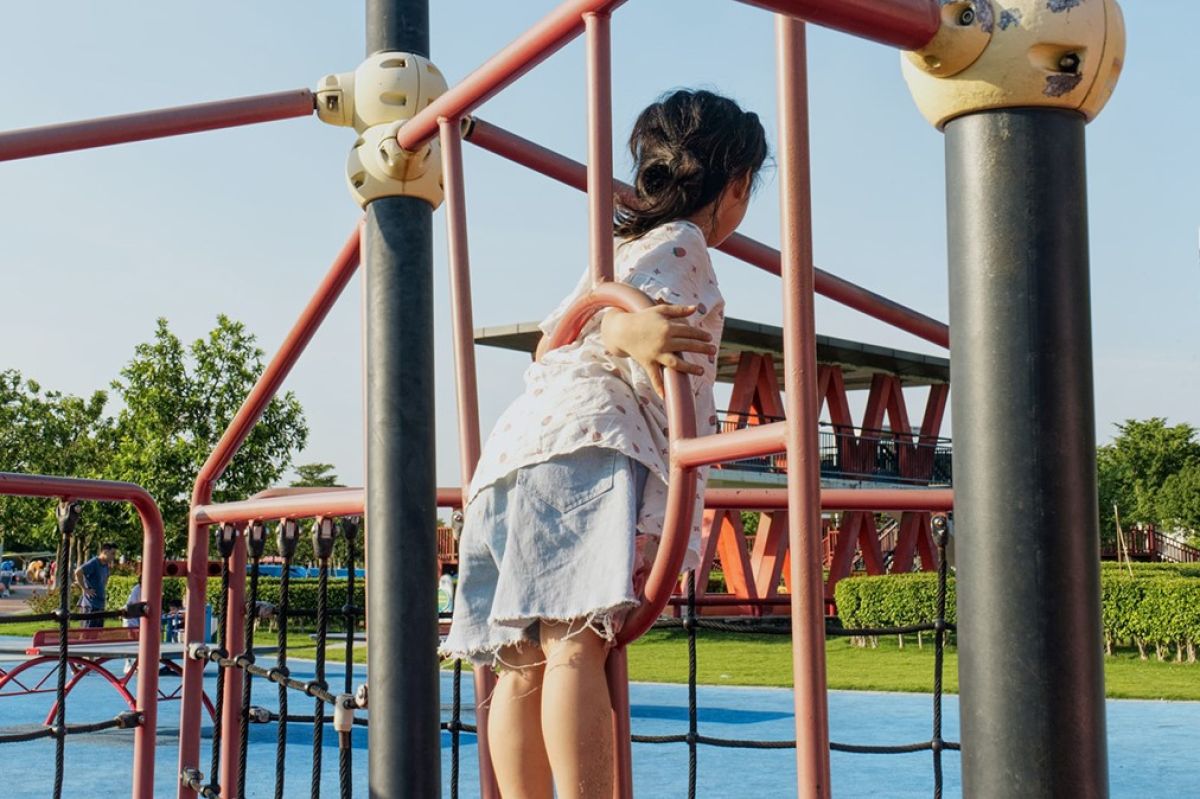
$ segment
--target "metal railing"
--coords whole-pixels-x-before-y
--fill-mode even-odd
[[[818,448],[822,478],[844,479],[929,486],[952,486],[952,442],[948,438],[907,435],[889,430],[866,429],[857,431],[821,421],[818,425]],[[773,454],[720,463],[716,467],[766,474],[786,475],[787,470],[786,454]],[[724,433],[752,426],[782,421],[780,417],[724,411],[719,413],[720,432]]]

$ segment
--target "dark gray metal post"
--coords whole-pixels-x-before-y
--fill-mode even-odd
[[[973,113],[946,124],[952,391],[955,457],[960,696],[964,795],[979,799],[1108,796],[1100,612],[1098,531],[1083,116],[1066,110],[1023,109]]]
[[[391,196],[370,202],[366,210],[363,261],[365,281],[366,365],[367,538],[370,708],[369,795],[374,799],[440,796],[440,712],[437,658],[436,562],[436,493],[435,470],[432,272],[432,209],[424,199]],[[367,0],[367,55],[388,49],[429,56],[428,0]]]

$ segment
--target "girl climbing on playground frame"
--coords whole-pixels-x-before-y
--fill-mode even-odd
[[[604,670],[606,656],[627,611],[636,606],[663,527],[669,457],[661,368],[691,374],[699,433],[715,432],[717,421],[713,396],[717,353],[724,322],[724,303],[707,250],[722,243],[740,225],[768,149],[758,116],[711,92],[679,90],[665,96],[640,113],[628,143],[636,167],[635,199],[618,204],[614,224],[615,278],[644,292],[659,304],[640,312],[605,311],[592,318],[575,343],[544,353],[546,343],[570,305],[593,287],[589,273],[543,322],[539,359],[526,371],[524,393],[502,414],[485,446],[470,488],[459,552],[460,578],[450,631],[441,653],[501,671],[490,705],[488,742],[502,796],[531,799],[581,797],[612,797],[611,705]],[[697,564],[705,474],[701,473],[685,569]]]

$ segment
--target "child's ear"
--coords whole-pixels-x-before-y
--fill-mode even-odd
[[[748,173],[737,181],[734,187],[734,196],[738,201],[745,199],[749,194],[751,190],[752,180],[752,176]]]

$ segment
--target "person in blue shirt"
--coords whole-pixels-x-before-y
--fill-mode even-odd
[[[110,568],[118,555],[115,543],[105,542],[101,547],[99,555],[90,559],[77,568],[74,573],[75,581],[82,589],[79,607],[81,612],[104,611],[106,604],[106,591]],[[104,627],[104,619],[84,620],[82,627]]]

